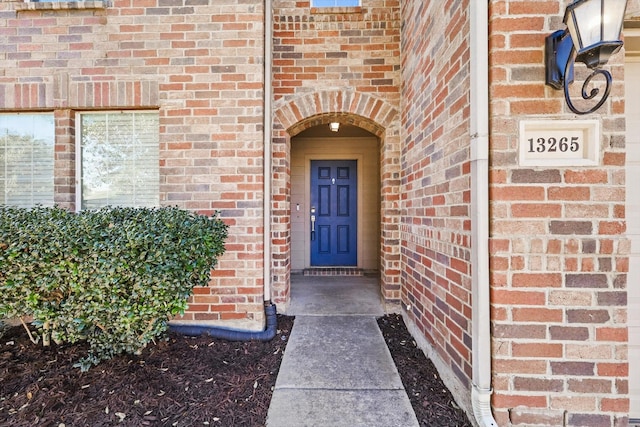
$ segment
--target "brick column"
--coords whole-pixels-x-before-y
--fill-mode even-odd
[[[544,37],[563,27],[562,18],[566,2],[553,1],[541,2],[492,2],[490,14],[491,134],[490,176],[491,184],[491,263],[494,389],[493,404],[495,417],[500,425],[585,425],[614,426],[623,425],[628,409],[627,389],[628,379],[626,310],[627,304],[626,279],[629,246],[625,236],[625,176],[623,79],[620,54],[611,58],[614,84],[611,98],[601,109],[585,118],[599,120],[602,131],[597,143],[600,154],[594,167],[524,167],[518,163],[519,124],[523,120],[583,119],[572,114],[566,106],[562,93],[544,85]],[[584,77],[583,65],[576,65],[576,80],[572,92],[581,88]]]

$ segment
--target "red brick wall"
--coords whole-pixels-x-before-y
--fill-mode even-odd
[[[360,9],[313,11],[307,1],[274,0],[274,124],[272,185],[274,294],[280,302],[287,300],[290,226],[289,138],[338,114],[379,136],[381,174],[381,269],[384,298],[410,306],[409,315],[462,386],[471,386],[471,316],[469,116],[469,1],[363,0]],[[74,208],[75,113],[82,110],[145,108],[160,111],[161,199],[166,204],[207,212],[218,208],[231,226],[227,249],[209,288],[198,289],[188,317],[258,326],[262,323],[262,187],[263,1],[115,0],[109,8],[61,9],[54,3],[37,5],[55,10],[19,10],[24,2],[0,0],[0,111],[54,111],[56,120],[56,202]],[[544,87],[543,37],[560,27],[564,5],[557,1],[490,1],[490,136],[491,262],[494,412],[499,425],[624,425],[627,410],[626,280],[628,244],[624,237],[624,127],[621,58],[614,65],[613,99],[594,115],[603,125],[599,166],[579,168],[525,168],[518,165],[517,140],[520,120],[535,118],[571,118],[560,93]],[[401,51],[400,23],[405,27]]]
[[[470,243],[469,58],[469,31],[468,2],[424,2],[417,0],[402,3],[404,28],[402,66],[403,83],[402,140],[402,209],[401,230],[403,302],[408,308],[408,316],[427,339],[446,366],[466,389],[470,389],[471,375],[471,286]]]
[[[362,0],[362,7],[334,8],[310,8],[310,1],[274,0],[274,54],[273,65],[275,98],[335,87],[350,88],[356,92],[374,94],[396,105],[399,101],[399,75],[398,71],[400,34],[399,21],[399,0]]]
[[[286,302],[289,286],[291,225],[289,221],[290,209],[290,138],[307,128],[327,123],[337,116],[343,121],[368,130],[380,137],[381,190],[381,254],[380,267],[383,297],[388,301],[398,301],[400,295],[398,229],[399,152],[400,60],[400,21],[398,0],[362,0],[360,8],[310,8],[310,1],[274,0],[273,86],[275,103],[273,151],[273,260],[274,297],[277,302]]]
[[[263,1],[153,0],[114,0],[104,9],[101,2],[86,2],[89,8],[63,9],[70,4],[53,3],[33,4],[3,0],[0,4],[0,111],[54,111],[56,120],[56,202],[73,210],[75,170],[74,114],[82,110],[157,109],[160,117],[161,187],[162,205],[174,205],[206,213],[218,210],[230,228],[227,250],[214,273],[211,288],[198,288],[186,317],[259,329],[263,322],[262,234],[263,176],[262,108],[263,86]],[[36,10],[22,10],[27,5]]]
[[[569,113],[561,92],[544,86],[544,36],[561,28],[566,1],[492,1],[490,12],[491,135],[490,140],[491,258],[494,414],[499,425],[531,425],[610,426],[625,425],[628,412],[627,377],[626,281],[628,244],[625,238],[624,129],[621,54],[613,58],[614,86],[611,99],[604,107],[585,118],[599,120],[602,128],[601,154],[596,167],[519,167],[517,147],[520,120],[581,118]]]

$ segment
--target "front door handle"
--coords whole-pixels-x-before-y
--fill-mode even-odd
[[[315,224],[316,220],[315,211],[315,207],[312,207],[311,210],[311,240],[313,241],[315,237]]]

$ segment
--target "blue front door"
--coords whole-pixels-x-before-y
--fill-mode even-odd
[[[311,162],[311,266],[357,266],[357,160],[320,160]]]

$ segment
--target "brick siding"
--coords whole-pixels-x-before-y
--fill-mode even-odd
[[[448,372],[467,392],[471,386],[471,245],[470,102],[469,1],[364,0],[359,8],[313,9],[308,1],[274,0],[272,174],[271,297],[279,304],[287,304],[290,295],[291,207],[290,140],[303,130],[336,119],[367,129],[380,139],[380,279],[382,296],[388,304],[401,302]],[[231,228],[226,253],[212,275],[211,287],[196,289],[186,318],[257,329],[263,325],[263,98],[264,34],[262,1],[204,0],[122,0],[75,3],[72,9],[53,4],[0,0],[0,112],[53,111],[55,119],[55,203],[75,210],[76,113],[87,110],[157,109],[160,119],[161,203],[208,213],[218,209]],[[517,149],[519,122],[524,119],[572,118],[560,93],[544,86],[543,37],[560,27],[565,1],[494,0],[490,2],[490,265],[493,393],[492,408],[499,425],[621,426],[626,424],[628,383],[626,295],[629,244],[625,238],[624,119],[622,56],[613,57],[614,86],[611,100],[592,117],[601,121],[602,153],[597,166],[568,168],[520,167]]]
[[[399,204],[399,165],[397,160],[399,151],[400,63],[400,25],[398,0],[363,0],[362,6],[354,8],[310,8],[310,1],[274,0],[273,88],[275,103],[273,147],[272,213],[273,223],[273,276],[274,298],[275,302],[286,302],[289,294],[291,225],[290,220],[290,139],[307,128],[326,123],[339,116],[340,121],[362,127],[380,138],[381,190],[381,206],[380,269],[382,294],[387,303],[392,304],[400,299],[398,228]]]
[[[402,170],[401,205],[402,297],[410,318],[433,346],[436,353],[465,389],[469,390],[471,381],[471,255],[470,212],[469,63],[469,31],[468,2],[439,2],[403,1],[402,13],[405,35],[402,46],[403,105],[401,166]]]
[[[262,134],[263,54],[263,1],[137,0],[115,0],[105,7],[101,2],[82,2],[69,9],[58,3],[31,4],[0,0],[0,111],[54,111],[56,125],[55,202],[70,209],[75,209],[75,113],[83,110],[157,109],[160,117],[161,203],[207,213],[217,210],[231,227],[226,252],[213,275],[211,287],[196,289],[186,318],[258,329],[263,326],[262,229],[263,147]]]
[[[628,381],[626,311],[626,282],[628,243],[624,237],[624,127],[621,55],[613,57],[614,86],[611,100],[588,119],[600,119],[602,127],[601,157],[595,167],[540,168],[520,167],[517,160],[518,129],[520,120],[550,118],[572,118],[561,93],[544,85],[544,36],[562,27],[562,16],[567,2],[492,1],[490,10],[491,138],[490,183],[491,213],[491,263],[494,397],[493,401],[494,415],[499,425],[525,425],[610,426],[626,425]]]

